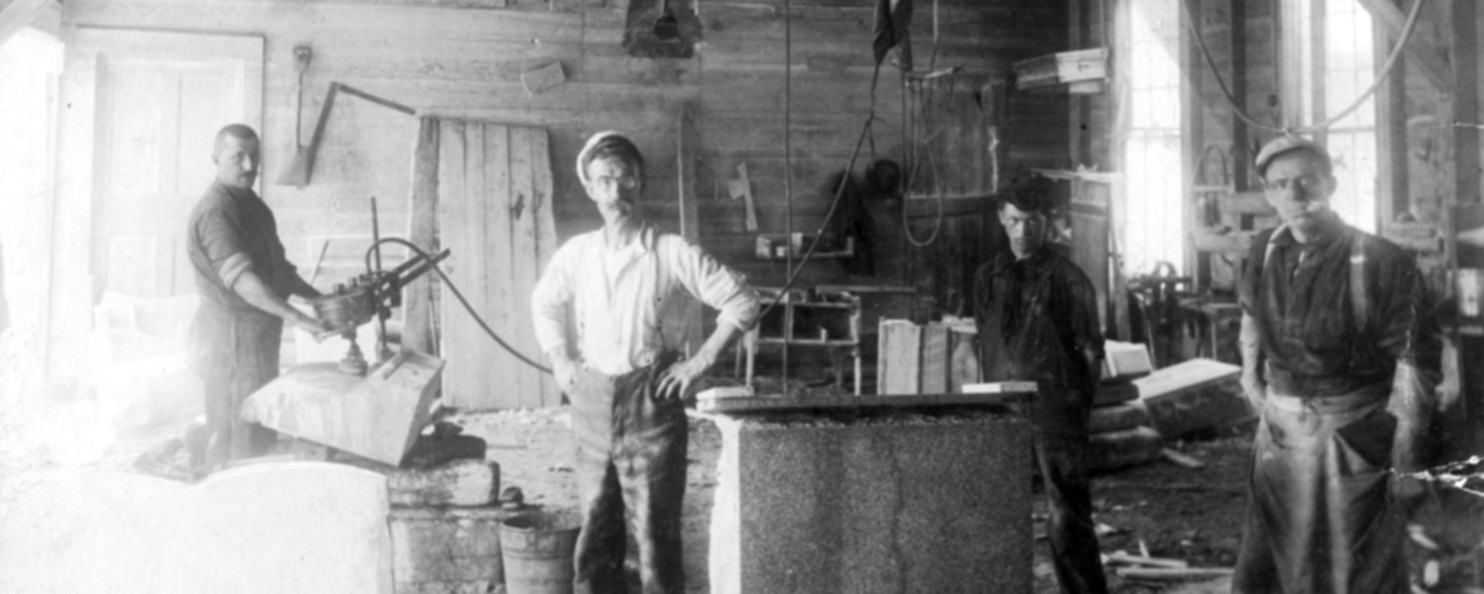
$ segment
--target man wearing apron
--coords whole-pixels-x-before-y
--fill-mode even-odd
[[[570,238],[553,256],[532,294],[532,308],[537,342],[550,359],[559,386],[571,398],[583,523],[575,554],[575,590],[578,594],[627,592],[624,563],[628,535],[637,543],[642,591],[647,594],[684,592],[681,540],[681,514],[685,483],[688,425],[682,402],[687,390],[731,341],[755,324],[759,298],[742,277],[679,236],[661,232],[644,219],[637,206],[645,184],[643,156],[628,138],[608,131],[590,138],[576,160],[578,177],[603,218],[603,228]],[[683,360],[678,352],[684,330],[680,313],[692,297],[719,311],[716,328],[696,352]]]
[[[975,276],[975,314],[984,381],[1036,381],[1039,387],[1035,400],[1024,409],[1033,425],[1033,445],[1049,506],[1048,535],[1054,568],[1063,593],[1105,593],[1107,589],[1094,528],[1087,468],[1088,421],[1104,355],[1095,290],[1085,273],[1046,243],[1048,187],[1028,185],[1011,192],[999,207],[1000,221],[1009,238],[1010,248],[980,267]]]
[[[1256,236],[1241,282],[1243,389],[1262,417],[1255,439],[1247,520],[1233,582],[1234,593],[1396,593],[1409,591],[1403,551],[1405,517],[1392,496],[1399,480],[1391,472],[1424,469],[1433,389],[1439,377],[1441,347],[1421,276],[1411,258],[1393,243],[1346,225],[1328,206],[1337,185],[1326,149],[1305,139],[1285,135],[1268,142],[1255,159],[1268,202],[1277,210],[1283,225]]]
[[[257,424],[239,420],[240,405],[247,397],[278,375],[281,334],[284,321],[316,334],[324,330],[320,322],[287,303],[288,296],[317,297],[321,294],[302,279],[286,259],[272,212],[252,188],[260,167],[258,136],[250,127],[234,123],[217,134],[213,154],[217,178],[196,205],[190,217],[187,249],[201,301],[190,331],[188,348],[192,370],[204,380],[208,438],[204,468],[194,468],[196,472],[208,471],[225,462],[265,453],[277,434]]]

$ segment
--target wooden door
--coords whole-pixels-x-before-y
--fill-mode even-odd
[[[78,37],[83,52],[95,52],[96,101],[95,118],[92,267],[96,291],[101,290],[134,297],[157,298],[194,292],[185,244],[188,215],[214,178],[212,151],[216,131],[228,124],[242,122],[260,130],[263,40],[257,37],[215,36],[123,31],[83,30]]]
[[[450,248],[450,279],[497,334],[524,356],[545,364],[535,340],[530,311],[530,294],[539,275],[557,247],[551,197],[552,183],[547,132],[542,129],[463,121],[443,121],[439,129],[438,214],[442,247]],[[450,406],[468,409],[538,408],[560,404],[560,394],[550,376],[522,362],[489,338],[446,288],[442,291],[442,331],[440,351],[448,363],[444,371],[443,398]]]

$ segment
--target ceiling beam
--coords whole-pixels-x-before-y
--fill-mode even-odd
[[[23,28],[31,24],[40,10],[48,4],[57,0],[0,0],[0,24],[0,45],[2,45]]]
[[[1437,89],[1452,93],[1455,85],[1451,67],[1444,52],[1440,50],[1429,40],[1415,31],[1404,48],[1404,52],[1410,63],[1418,68]],[[1391,0],[1359,0],[1360,4],[1370,13],[1375,21],[1384,27],[1393,39],[1399,38],[1406,21],[1406,14]],[[1420,3],[1426,0],[1413,0]]]

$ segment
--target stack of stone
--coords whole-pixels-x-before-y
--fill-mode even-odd
[[[1152,363],[1147,349],[1141,344],[1106,341],[1102,382],[1096,395],[1089,423],[1089,465],[1093,470],[1104,471],[1146,463],[1160,458],[1164,437],[1154,426],[1134,380],[1150,374],[1152,370]]]

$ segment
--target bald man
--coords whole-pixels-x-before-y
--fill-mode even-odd
[[[317,334],[323,331],[322,323],[286,302],[291,295],[314,299],[321,294],[302,279],[285,256],[272,212],[252,188],[260,168],[260,142],[253,128],[233,123],[217,133],[213,151],[216,179],[191,212],[187,248],[201,302],[190,332],[189,345],[192,368],[205,382],[205,404],[209,435],[204,467],[195,471],[210,470],[223,463],[264,453],[277,437],[275,433],[255,423],[242,422],[237,414],[244,399],[278,375],[280,342],[284,322]]]

